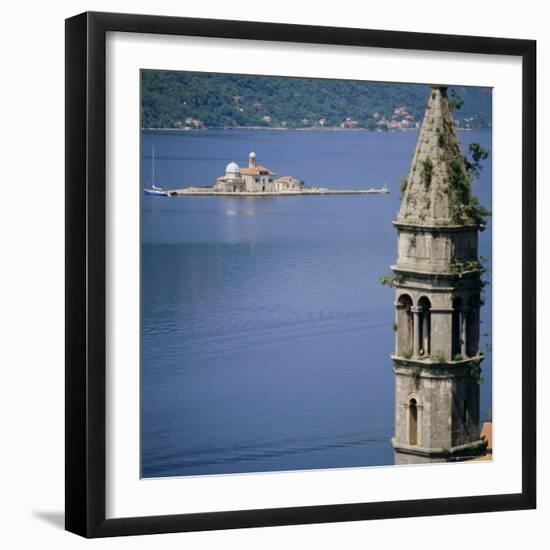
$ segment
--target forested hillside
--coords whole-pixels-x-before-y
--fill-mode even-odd
[[[387,130],[413,128],[421,121],[429,91],[429,86],[420,85],[280,77],[158,71],[142,71],[142,128],[191,128],[237,126],[281,127],[294,128],[323,127],[362,128]],[[491,90],[487,88],[469,88],[457,87],[452,89],[458,93],[464,102],[462,108],[455,112],[455,119],[461,128],[483,128],[491,125]]]

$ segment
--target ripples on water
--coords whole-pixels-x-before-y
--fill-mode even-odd
[[[260,161],[282,174],[290,173],[316,184],[334,187],[368,187],[387,183],[393,193],[388,196],[290,197],[260,198],[183,197],[175,198],[143,197],[142,208],[142,472],[145,477],[382,465],[394,462],[390,441],[393,430],[393,373],[389,354],[393,348],[393,293],[377,282],[395,259],[395,232],[390,222],[399,206],[398,178],[406,172],[416,137],[413,132],[382,135],[359,132],[279,132],[222,131],[166,135],[144,134],[142,184],[147,184],[149,145],[154,142],[160,159],[156,165],[159,185],[209,183],[222,173],[227,159],[239,159],[254,149]],[[482,388],[482,412],[490,406],[490,373],[484,373],[488,383]],[[490,232],[483,233],[480,253],[489,256]],[[480,141],[491,139],[489,132],[463,136]],[[489,307],[485,308],[484,321],[490,325]]]

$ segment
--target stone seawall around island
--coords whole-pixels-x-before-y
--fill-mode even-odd
[[[168,190],[164,190],[167,196],[216,196],[249,197],[282,196],[326,195],[360,195],[389,194],[389,190],[385,188],[355,189],[338,189],[318,188],[283,191],[254,191],[250,192],[244,191],[238,191],[234,192],[228,191],[217,191],[212,188],[188,187],[188,188]]]

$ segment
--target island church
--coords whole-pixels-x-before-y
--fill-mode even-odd
[[[249,155],[249,163],[247,168],[240,168],[235,162],[231,162],[226,166],[225,175],[218,177],[214,188],[215,191],[226,192],[272,192],[299,191],[302,186],[301,182],[292,176],[286,176],[275,179],[276,173],[264,166],[256,164],[256,154],[252,151]]]

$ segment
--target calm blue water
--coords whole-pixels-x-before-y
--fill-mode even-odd
[[[282,175],[292,175],[313,185],[342,188],[389,185],[390,195],[366,196],[229,198],[225,197],[142,197],[142,475],[148,477],[383,465],[393,464],[392,446],[394,404],[392,363],[388,357],[394,346],[393,291],[380,285],[378,279],[396,259],[396,235],[391,223],[399,206],[399,180],[407,171],[416,141],[417,132],[384,133],[224,130],[203,132],[142,134],[142,186],[150,184],[152,143],[156,148],[156,183],[166,188],[213,184],[231,159],[246,166],[248,152],[254,150],[260,162]],[[481,416],[491,407],[491,354],[484,363]],[[490,158],[474,191],[490,207]],[[474,140],[491,149],[491,132],[465,132],[460,134],[463,146]],[[491,229],[481,234],[479,254],[491,257]],[[490,286],[482,314],[482,333],[490,332]],[[483,337],[482,350],[491,336]]]

